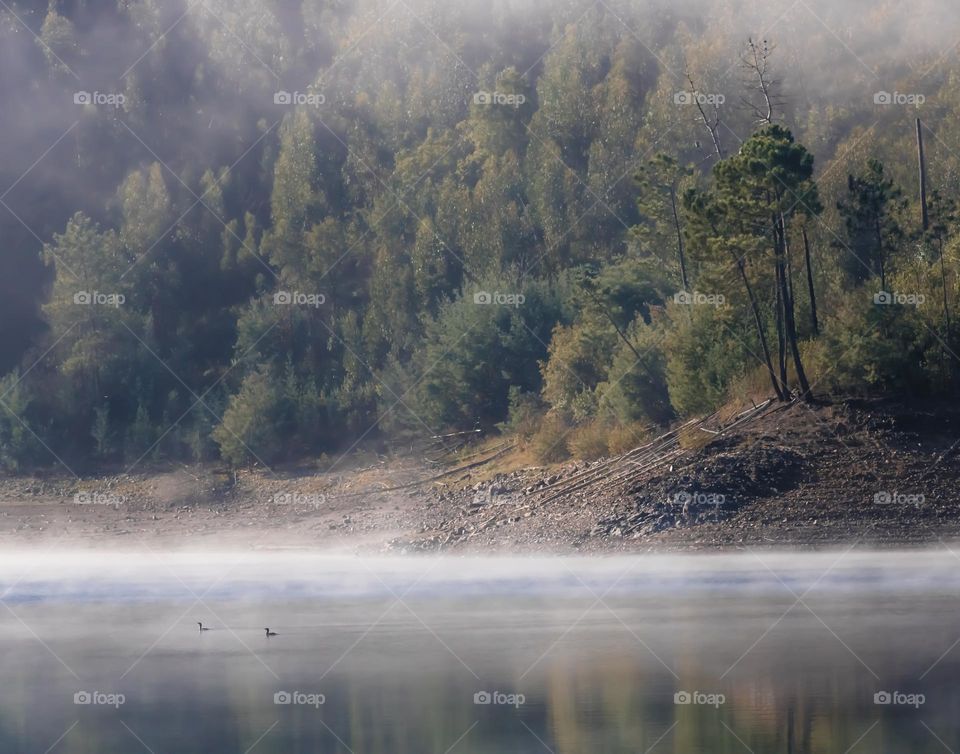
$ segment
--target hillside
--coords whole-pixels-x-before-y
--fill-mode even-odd
[[[0,6],[0,237],[0,471],[24,475],[54,468],[77,477],[159,463],[225,463],[235,470],[278,467],[373,440],[386,447],[413,437],[502,426],[533,439],[538,464],[621,452],[652,426],[665,428],[749,395],[953,395],[960,383],[960,277],[958,17],[949,2],[806,2],[785,9],[757,0],[715,3],[617,0],[484,3],[280,0],[133,0],[121,3],[19,0]],[[918,131],[924,141],[925,203],[918,182]]]

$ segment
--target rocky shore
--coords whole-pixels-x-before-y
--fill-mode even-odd
[[[211,467],[188,467],[76,479],[65,474],[0,479],[0,542],[6,545],[37,544],[126,548],[313,548],[357,552],[608,552],[784,546],[816,547],[858,542],[878,546],[937,544],[960,538],[960,412],[948,406],[914,406],[850,400],[827,405],[788,404],[751,409],[732,421],[708,420],[650,440],[648,444],[622,457],[543,468],[511,467],[511,456],[498,453],[496,463],[472,463],[439,470],[414,454],[392,459],[361,455],[338,462],[324,458],[306,467],[235,472]]]

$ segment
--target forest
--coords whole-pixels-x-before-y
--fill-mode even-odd
[[[435,0],[60,0],[0,4],[0,467],[11,473],[61,465],[73,470],[171,461],[263,466],[368,446],[389,448],[419,437],[477,429],[518,437],[540,462],[597,457],[635,447],[657,427],[716,410],[732,399],[816,400],[829,395],[953,398],[960,383],[960,212],[960,15],[949,0],[768,3],[760,0],[504,0],[458,3]]]

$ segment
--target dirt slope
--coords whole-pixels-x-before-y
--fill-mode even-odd
[[[714,417],[618,460],[568,464],[552,469],[525,468],[493,475],[481,465],[437,478],[439,469],[412,455],[390,460],[370,455],[282,470],[234,472],[213,468],[184,468],[77,479],[64,475],[0,479],[0,544],[34,544],[125,548],[291,547],[370,552],[472,551],[589,552],[786,545],[817,546],[859,541],[879,545],[934,543],[960,538],[960,411],[951,406],[848,401],[829,405],[771,405],[719,434],[725,424]]]

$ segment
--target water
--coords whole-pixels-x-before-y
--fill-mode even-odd
[[[950,553],[851,553],[771,553],[595,559],[352,559],[285,553],[95,555],[88,553],[25,553],[0,556],[0,752],[41,754],[353,752],[357,754],[659,752],[694,754],[702,752],[960,752],[957,675],[960,652],[960,562]],[[875,704],[875,693],[898,692],[894,704]],[[212,627],[201,635],[196,620]]]

